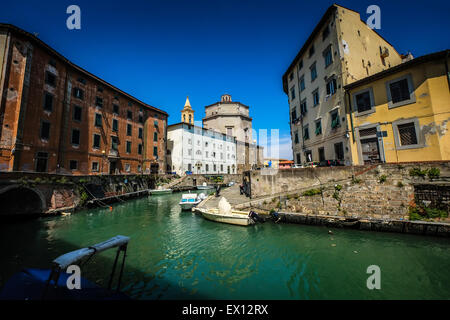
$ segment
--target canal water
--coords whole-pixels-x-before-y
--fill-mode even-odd
[[[209,221],[189,211],[181,211],[178,204],[182,194],[152,196],[115,204],[112,212],[106,208],[86,210],[68,216],[45,218],[31,221],[0,225],[0,286],[14,273],[25,267],[47,268],[52,260],[63,253],[103,241],[116,235],[130,236],[130,240],[122,288],[130,297],[138,299],[450,299],[450,239],[341,229],[332,229],[333,234],[328,233],[328,227],[267,223],[244,227],[222,224]],[[82,268],[82,275],[105,287],[113,262],[114,252],[104,252],[94,259],[87,269]],[[372,265],[380,266],[381,273],[381,290],[368,290],[366,283],[368,277],[367,268]]]

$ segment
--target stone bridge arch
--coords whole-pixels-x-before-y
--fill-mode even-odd
[[[37,188],[30,187],[14,184],[3,187],[0,187],[0,216],[23,216],[40,214],[46,211],[47,205],[45,195]]]

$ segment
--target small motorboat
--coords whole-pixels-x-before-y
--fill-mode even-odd
[[[190,210],[197,205],[203,200],[206,198],[206,195],[202,193],[198,194],[194,193],[189,193],[187,194],[183,194],[181,200],[179,204],[180,205],[182,210]]]
[[[201,185],[197,186],[197,189],[200,190],[204,190],[213,189],[213,186],[210,186],[205,183],[207,182],[205,182]]]
[[[25,269],[13,275],[6,283],[0,292],[0,300],[42,300],[46,299],[53,300],[127,300],[131,298],[120,292],[120,286],[124,269],[127,246],[130,238],[125,236],[118,235],[106,241],[84,248],[70,252],[60,256],[53,261],[51,269]],[[79,267],[81,272],[81,267],[91,259],[95,255],[99,253],[112,248],[117,248],[117,251],[107,289],[103,288],[88,280],[80,276],[80,288],[69,288],[68,282],[75,275],[67,272],[72,267]],[[117,286],[117,290],[112,290],[112,285],[120,252],[124,254],[120,268]]]
[[[236,225],[246,226],[251,225],[256,222],[250,217],[249,212],[240,211],[236,210],[232,210],[228,213],[219,213],[219,209],[213,208],[207,209],[199,208],[194,209],[201,214],[204,218],[208,220],[218,222]]]
[[[171,189],[163,189],[160,185],[157,189],[149,190],[149,193],[152,195],[167,194],[172,193],[173,190]]]

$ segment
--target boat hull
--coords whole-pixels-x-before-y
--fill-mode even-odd
[[[197,186],[197,189],[200,190],[208,190],[213,188],[214,187],[206,186]]]
[[[250,225],[254,223],[254,221],[246,215],[244,214],[233,214],[227,215],[229,214],[224,214],[209,212],[205,210],[200,210],[200,212],[205,219],[212,221],[230,224],[237,225],[246,226]]]
[[[179,204],[182,210],[190,210],[194,207],[200,203],[200,201],[196,202],[190,203],[181,203]]]
[[[152,190],[148,192],[153,195],[164,194],[168,194],[172,193],[172,190]]]

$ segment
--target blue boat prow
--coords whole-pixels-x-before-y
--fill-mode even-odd
[[[10,278],[0,292],[0,300],[39,300],[43,299],[48,300],[128,300],[129,297],[121,293],[116,293],[100,287],[88,280],[81,277],[80,281],[81,285],[81,289],[75,289],[69,290],[67,287],[67,280],[70,274],[61,271],[56,287],[53,283],[48,288],[44,298],[43,294],[51,271],[51,269],[26,269],[17,273]]]

